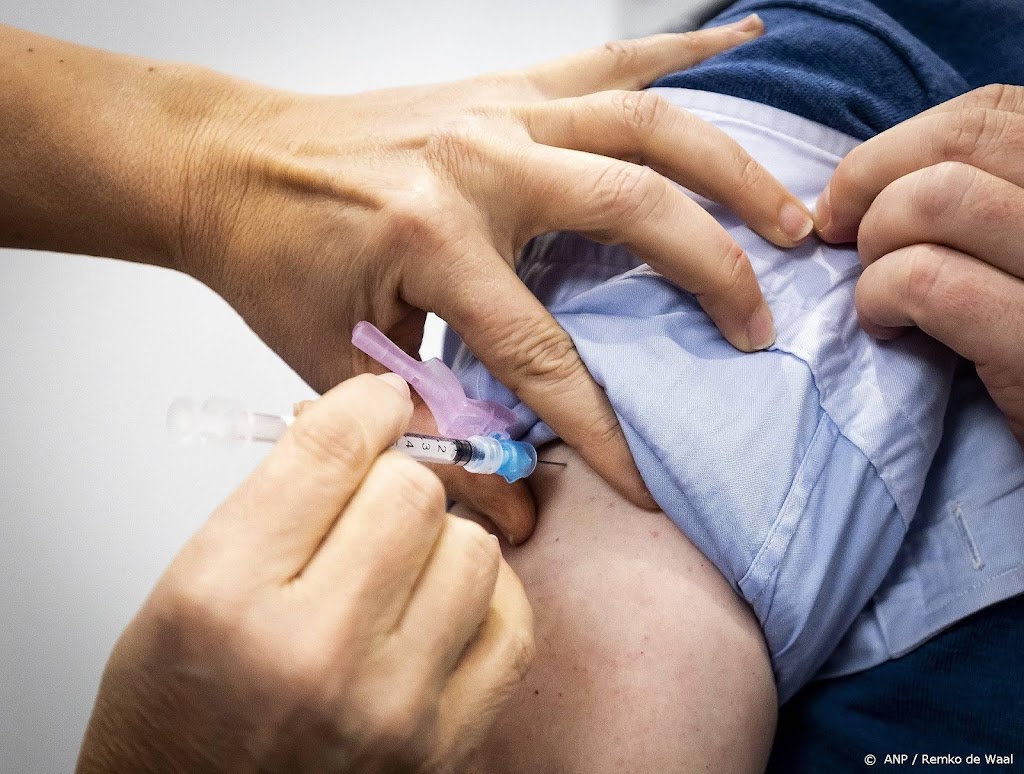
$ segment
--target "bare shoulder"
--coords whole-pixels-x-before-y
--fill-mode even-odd
[[[714,566],[664,514],[638,510],[612,490],[570,448],[558,443],[541,450],[541,458],[566,465],[540,465],[530,482],[538,501],[538,526],[529,543],[517,548],[503,547],[507,559],[522,580],[535,611],[537,661],[485,747],[483,769],[494,772],[758,771],[764,768],[774,728],[776,700],[769,659],[755,617]]]

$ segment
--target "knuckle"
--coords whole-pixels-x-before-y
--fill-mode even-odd
[[[976,108],[956,111],[950,119],[951,125],[943,135],[941,154],[943,158],[954,161],[969,162],[979,157],[999,142],[1007,124],[1006,115],[996,110]]]
[[[605,43],[601,49],[606,58],[610,60],[613,67],[621,71],[630,71],[638,64],[641,54],[641,44],[635,40],[616,40]]]
[[[737,193],[741,196],[750,196],[756,193],[765,179],[765,171],[758,162],[744,152],[738,150],[735,165],[738,170],[736,185]]]
[[[964,191],[962,206],[969,209],[967,215],[971,221],[978,225],[989,224],[996,226],[1003,223],[1013,222],[1019,217],[1020,205],[1011,198],[1006,195],[1005,190],[991,179],[985,180],[976,179],[972,187]]]
[[[582,433],[581,438],[593,448],[614,448],[616,444],[620,442],[622,437],[622,430],[613,411],[609,409],[607,413],[589,418],[587,421],[581,423]]]
[[[639,137],[649,136],[661,122],[669,107],[667,101],[655,92],[649,91],[623,91],[615,92],[612,98],[615,106],[628,130]]]
[[[976,175],[976,169],[959,161],[945,161],[914,173],[910,176],[912,185],[911,198],[911,207],[914,216],[926,225],[940,223],[954,214],[962,205]]]
[[[511,357],[510,387],[515,390],[522,385],[537,381],[552,383],[562,383],[577,377],[582,364],[578,357],[574,344],[567,334],[553,321],[542,318],[536,319],[509,321],[501,324],[503,329],[500,334]]]
[[[731,297],[738,292],[747,281],[751,279],[752,271],[747,255],[741,246],[733,241],[721,258],[709,286],[704,292],[713,294],[720,297]]]
[[[595,185],[595,195],[598,211],[611,223],[622,223],[643,220],[651,216],[662,204],[667,188],[658,174],[646,167],[624,163],[613,163],[606,167],[599,177]]]
[[[468,114],[457,120],[436,128],[427,136],[424,146],[424,155],[430,161],[449,172],[460,170],[470,163],[482,161],[483,156],[482,149],[486,144],[487,134],[483,125],[483,116]]]
[[[1019,158],[1020,154],[1024,153],[1024,114],[1006,114],[1004,127],[1000,137],[1000,147],[1012,152]]]
[[[448,235],[448,225],[451,211],[448,193],[433,175],[426,174],[418,177],[388,200],[384,216],[389,237],[389,249],[399,254],[403,254],[413,251],[419,253],[436,251],[443,246]]]
[[[904,290],[907,300],[915,313],[926,307],[938,282],[940,273],[939,262],[935,260],[931,250],[922,245],[909,249],[905,257],[909,264],[906,276],[906,282]]]
[[[1000,105],[1004,98],[1007,86],[1000,84],[990,84],[976,89],[969,93],[970,99],[978,104],[984,105],[989,107],[996,108]]]
[[[958,277],[956,272],[951,270],[950,251],[934,245],[916,245],[906,249],[904,258],[908,263],[903,291],[911,318],[920,321],[937,312],[947,316],[956,317],[970,311],[974,304],[980,301],[979,294],[982,290],[970,278]]]
[[[1004,84],[990,84],[973,90],[961,98],[964,104],[970,106],[972,105],[996,110],[1013,112],[1024,108],[1024,87]]]

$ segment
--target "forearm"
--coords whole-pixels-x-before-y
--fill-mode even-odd
[[[223,78],[194,67],[163,63],[92,49],[0,25],[0,245],[104,256],[171,266],[177,265],[181,250],[179,233],[190,169],[189,158],[219,104]]]

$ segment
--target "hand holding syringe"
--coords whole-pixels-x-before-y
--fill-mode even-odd
[[[295,419],[291,416],[250,412],[240,401],[221,397],[213,397],[200,404],[190,398],[178,398],[168,407],[167,427],[170,434],[181,443],[207,443],[240,444],[251,442],[276,442]],[[529,476],[535,469],[537,462],[536,450],[532,445],[493,435],[475,435],[462,439],[407,433],[398,438],[394,448],[424,463],[462,466],[470,473],[497,473],[510,483]]]

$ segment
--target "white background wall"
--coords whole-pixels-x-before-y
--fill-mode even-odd
[[[198,283],[170,271],[71,256],[4,251],[0,253],[0,766],[3,773],[70,771],[107,653],[161,571],[190,533],[254,465],[263,452],[177,448],[164,435],[164,412],[173,396],[217,394],[243,397],[254,406],[283,411],[312,391],[251,333],[227,305]],[[312,92],[345,92],[406,83],[443,80],[527,64],[610,38],[616,23],[615,0],[457,0],[445,3],[404,0],[345,1],[317,0],[210,2],[203,0],[3,0],[0,21],[91,45],[148,56],[196,62],[280,87]]]
[[[260,459],[261,449],[227,451],[176,448],[164,435],[164,411],[176,394],[241,396],[254,407],[280,411],[313,393],[251,333],[227,305],[200,284],[173,272],[97,259],[0,250],[0,772],[57,772],[71,770],[104,661],[116,638],[171,557],[202,520]],[[619,0],[455,0],[446,3],[411,0],[315,0],[210,2],[205,0],[3,0],[0,22],[96,46],[159,58],[192,61],[280,87],[312,92],[344,92],[408,83],[451,79],[496,69],[521,66],[612,38],[620,22]],[[665,0],[633,0],[634,4],[665,6]]]

